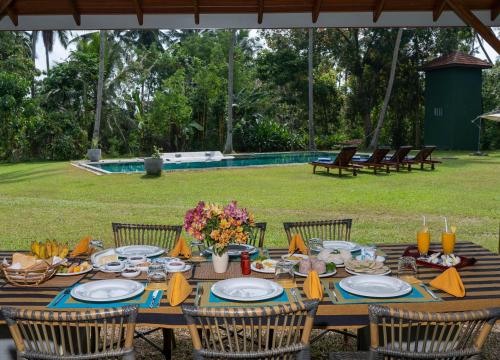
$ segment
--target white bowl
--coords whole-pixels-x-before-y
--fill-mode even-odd
[[[143,263],[147,261],[147,257],[142,255],[135,255],[128,257],[128,261],[131,265],[135,266],[139,264]]]
[[[141,271],[138,269],[133,267],[129,267],[123,270],[121,274],[123,277],[130,278],[134,278],[140,275]],[[133,272],[132,272],[129,270],[133,270]]]
[[[122,271],[125,267],[125,263],[122,261],[115,261],[107,263],[104,266],[106,270],[111,271],[117,271],[115,272]]]
[[[174,271],[183,269],[184,268],[186,264],[182,261],[173,261],[165,264],[165,268],[170,271]]]

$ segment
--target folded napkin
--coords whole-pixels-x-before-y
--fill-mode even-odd
[[[292,238],[292,239],[289,246],[289,253],[293,253],[297,250],[303,254],[307,254],[308,250],[300,234],[295,234]]]
[[[176,306],[184,301],[191,293],[192,289],[188,282],[181,273],[175,273],[169,282],[167,293],[167,298],[171,306]]]
[[[89,236],[85,236],[87,237],[82,238],[74,248],[70,255],[71,257],[75,257],[86,254],[90,254],[91,250],[90,243],[93,237]]]
[[[444,291],[456,297],[465,297],[465,288],[458,272],[455,267],[451,267],[445,271],[430,282],[430,285],[436,288]]]
[[[190,248],[186,243],[185,239],[182,237],[180,237],[173,249],[169,252],[169,256],[175,257],[179,256],[183,256],[186,258],[190,258],[191,256],[191,250]]]
[[[303,285],[303,290],[306,295],[309,299],[320,299],[320,301],[323,297],[323,287],[317,272],[313,270],[314,271],[310,271]]]

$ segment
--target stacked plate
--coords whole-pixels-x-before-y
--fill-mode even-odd
[[[361,296],[375,298],[389,298],[402,296],[411,292],[412,288],[410,284],[397,278],[375,275],[359,275],[342,279],[339,283],[339,286],[344,290],[350,293]]]
[[[327,240],[323,241],[323,248],[327,249],[338,250],[347,250],[353,252],[359,251],[361,249],[360,245],[357,244],[352,242],[344,241],[336,241]]]
[[[75,287],[71,290],[71,296],[77,300],[91,302],[114,302],[129,299],[143,293],[145,289],[143,284],[136,281],[120,279],[111,279],[109,280],[102,280],[89,282]]]
[[[283,287],[277,283],[269,280],[257,278],[234,278],[217,282],[211,286],[211,290],[213,294],[221,298],[236,301],[252,302],[266,300],[274,298],[282,294],[283,290]]]

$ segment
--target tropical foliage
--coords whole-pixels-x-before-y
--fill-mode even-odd
[[[306,29],[253,31],[199,30],[168,31],[150,30],[111,31],[80,34],[60,32],[0,32],[0,158],[13,161],[36,159],[74,159],[83,157],[94,139],[107,156],[149,155],[155,145],[167,151],[192,150],[277,151],[306,149],[308,142],[308,92],[307,61],[308,37]],[[315,145],[321,149],[332,148],[336,143],[351,139],[362,139],[367,146],[372,138],[384,103],[397,29],[315,29],[314,34],[314,109]],[[418,68],[430,59],[457,49],[471,53],[477,52],[479,47],[472,31],[465,29],[408,29],[403,31],[392,92],[379,133],[379,142],[395,147],[406,143],[418,146],[422,143],[423,115],[423,75]],[[41,33],[48,59],[55,39],[65,45],[74,44],[67,59],[46,69],[42,74],[34,67],[35,49],[34,43]],[[484,71],[484,111],[500,107],[499,63],[492,70]],[[499,125],[486,124],[483,145],[489,147],[500,147]],[[99,67],[102,63],[102,108],[97,117]]]

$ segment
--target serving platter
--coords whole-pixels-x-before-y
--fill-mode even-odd
[[[95,302],[112,302],[124,300],[134,297],[142,293],[145,289],[143,284],[137,281],[121,279],[110,279],[108,280],[102,280],[94,281],[79,285],[73,288],[70,293],[72,297],[80,301]]]
[[[166,251],[158,246],[146,245],[131,245],[119,247],[115,249],[116,253],[121,257],[127,257],[136,255],[150,257],[154,257],[162,254]]]
[[[378,275],[358,275],[345,278],[339,282],[339,286],[344,290],[355,295],[374,298],[391,298],[406,295],[412,291],[412,286],[403,280],[397,278]]]
[[[340,250],[347,250],[353,252],[359,251],[362,247],[358,244],[353,242],[345,241],[338,241],[326,240],[324,241],[323,242],[323,248],[327,249]]]
[[[430,262],[420,257],[417,246],[412,245],[407,247],[404,252],[402,256],[407,256],[415,258],[418,265],[420,265],[433,268],[438,269],[443,271],[448,269],[451,266],[447,266]],[[459,255],[454,255],[459,258],[460,262],[457,264],[452,266],[458,269],[475,264],[477,260],[475,258],[471,258]],[[428,255],[436,254],[438,252],[430,250],[428,253]]]
[[[274,298],[282,294],[283,290],[283,287],[277,283],[269,280],[258,278],[235,278],[219,281],[212,285],[211,290],[213,294],[221,298],[235,301],[252,302],[266,300]]]

